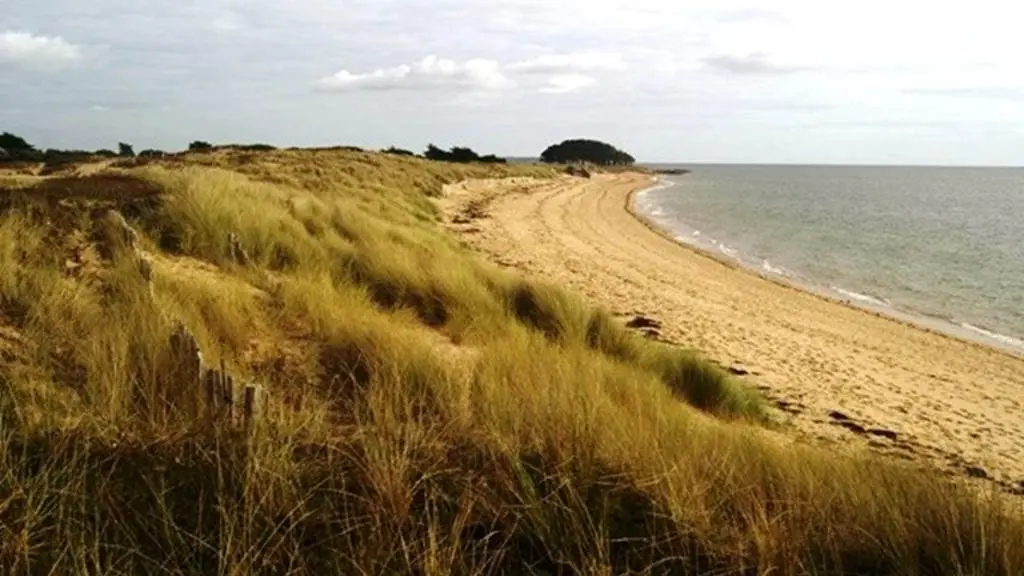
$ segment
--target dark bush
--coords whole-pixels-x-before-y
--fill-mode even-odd
[[[9,132],[3,132],[0,136],[0,148],[2,148],[9,154],[13,155],[19,152],[30,151],[35,151],[35,148],[24,139]]]
[[[65,169],[77,163],[86,162],[93,159],[93,153],[83,150],[69,150],[47,149],[41,154],[41,160],[45,163],[41,171],[41,175],[48,175]]]
[[[268,144],[256,143],[257,144],[239,145],[238,144],[237,149],[245,151],[256,152],[268,152],[277,150],[276,147]]]
[[[430,143],[424,153],[424,157],[431,160],[461,163],[506,163],[505,158],[500,158],[492,154],[484,156],[480,156],[470,148],[456,146],[446,151]]]
[[[0,150],[4,150],[0,155],[0,161],[9,162],[37,162],[42,160],[42,154],[36,148],[20,137],[8,132],[3,132],[0,136]]]
[[[393,146],[383,150],[384,153],[389,154],[401,156],[406,156],[413,157],[417,155],[413,152],[405,149],[397,148]]]

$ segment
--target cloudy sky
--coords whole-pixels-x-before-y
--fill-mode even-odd
[[[537,155],[547,144],[574,136],[608,140],[646,161],[1024,165],[1024,34],[1020,34],[1022,10],[1006,0],[943,1],[683,0],[157,0],[135,3],[106,0],[0,0],[0,129],[15,132],[41,147],[113,147],[121,140],[142,148],[180,149],[193,139],[227,142],[259,141],[282,145],[352,144],[369,147],[395,145],[420,150],[429,142],[509,155]]]

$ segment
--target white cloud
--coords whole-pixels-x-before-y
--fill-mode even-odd
[[[745,55],[719,55],[705,57],[702,61],[705,67],[718,71],[732,74],[747,75],[769,75],[786,74],[801,71],[801,67],[778,64],[770,60],[763,54],[754,53]]]
[[[576,52],[565,54],[554,54],[544,55],[512,64],[507,68],[513,72],[527,74],[578,74],[589,72],[608,70],[620,70],[625,68],[621,54],[614,53],[588,52]]]
[[[460,62],[431,55],[414,64],[405,64],[357,74],[346,69],[315,81],[314,88],[324,91],[422,90],[429,89],[451,89],[480,94],[491,93],[518,86],[531,90],[553,94],[568,93],[592,86],[598,81],[591,73],[625,69],[623,60],[620,54],[595,52],[578,52],[562,54],[549,54],[505,65],[493,60],[476,58]]]
[[[497,90],[511,86],[512,82],[503,74],[498,63],[492,60],[478,58],[460,62],[431,55],[412,65],[401,65],[389,68],[382,68],[366,73],[353,73],[347,70],[342,70],[333,75],[322,78],[315,83],[316,88],[327,91],[425,89],[443,88],[473,90]]]
[[[541,93],[556,94],[562,94],[577,91],[591,86],[596,83],[596,79],[590,76],[579,74],[565,74],[553,76],[549,78],[547,84],[539,90]]]
[[[71,64],[81,59],[81,48],[64,40],[60,37],[37,36],[26,32],[6,31],[0,34],[0,62],[5,62],[20,66],[51,69],[58,68]]]

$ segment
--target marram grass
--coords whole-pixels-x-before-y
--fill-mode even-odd
[[[0,192],[0,565],[8,574],[800,574],[1015,575],[1024,573],[1024,522],[1020,503],[951,482],[944,477],[869,458],[839,455],[771,439],[758,396],[694,354],[629,335],[611,316],[560,288],[520,278],[481,262],[442,231],[432,200],[444,183],[480,177],[555,175],[550,169],[530,166],[464,166],[352,151],[249,152],[234,150],[168,159],[121,171],[122,177],[51,181],[48,187]],[[167,351],[169,334],[181,322],[196,336],[207,360],[266,386],[265,404],[251,433],[210,423],[191,409],[202,390],[177,379]],[[112,249],[103,214],[113,208],[125,215],[153,269],[151,287],[128,252]],[[248,266],[229,258],[231,232],[248,253]]]

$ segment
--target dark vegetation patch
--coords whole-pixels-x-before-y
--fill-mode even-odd
[[[50,221],[51,225],[65,230],[75,225],[81,220],[82,214],[96,214],[111,209],[119,211],[127,218],[140,218],[155,212],[160,203],[161,189],[155,184],[133,176],[113,173],[102,173],[84,177],[50,178],[28,188],[0,189],[0,214],[16,210],[33,219]]]

